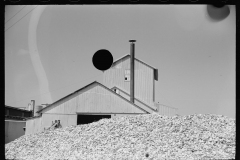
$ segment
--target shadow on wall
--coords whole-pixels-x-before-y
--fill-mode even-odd
[[[5,120],[5,144],[10,142],[24,135],[25,133],[23,128],[26,126],[26,122],[24,121],[19,121],[9,120]]]

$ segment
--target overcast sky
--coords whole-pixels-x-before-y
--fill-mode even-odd
[[[112,5],[106,6],[102,5],[58,6],[39,6],[33,5],[27,6],[20,5],[16,6],[6,6],[5,19],[5,105],[16,107],[26,107],[31,100],[35,100],[37,105],[54,102],[96,80],[102,84],[103,73],[95,68],[92,63],[92,56],[99,49],[108,49],[116,59],[130,52],[129,39],[137,40],[135,47],[135,56],[158,69],[158,81],[156,81],[156,102],[178,108],[179,115],[187,115],[197,113],[203,114],[208,113],[225,115],[229,117],[235,118],[235,71],[236,25],[235,8],[230,5],[230,15],[224,20],[217,22],[210,21],[206,11],[206,6],[153,5]]]

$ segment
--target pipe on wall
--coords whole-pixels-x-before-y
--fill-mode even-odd
[[[130,100],[133,104],[134,102],[134,66],[135,52],[134,48],[135,46],[134,42],[136,42],[136,40],[129,40],[130,43],[131,41],[130,48]]]

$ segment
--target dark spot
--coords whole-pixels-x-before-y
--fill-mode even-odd
[[[148,157],[149,157],[149,154],[147,152],[145,156]]]
[[[216,21],[220,21],[226,18],[230,13],[230,11],[229,6],[219,3],[214,3],[211,5],[207,5],[207,12],[209,16],[212,19],[210,20]]]
[[[93,55],[92,60],[93,65],[99,70],[104,71],[108,69],[112,66],[113,61],[113,57],[111,53],[108,50],[102,49],[100,50],[99,50]]]

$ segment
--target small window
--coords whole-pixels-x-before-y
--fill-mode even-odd
[[[119,94],[119,90],[117,89],[116,88],[116,93]]]
[[[124,81],[130,81],[130,70],[128,69],[125,70]]]
[[[114,93],[115,91],[118,95],[119,94],[119,90],[118,89],[114,89]]]

